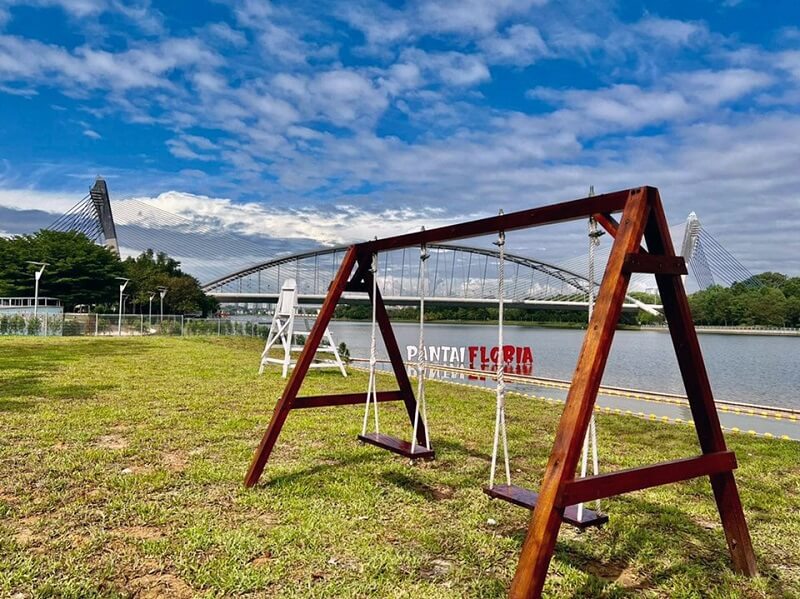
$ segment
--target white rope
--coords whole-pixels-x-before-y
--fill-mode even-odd
[[[505,233],[501,230],[498,235],[498,241],[494,243],[499,248],[498,263],[498,346],[496,398],[496,412],[489,488],[493,488],[496,474],[498,448],[500,439],[502,436],[506,479],[506,485],[511,485],[510,465],[505,414],[505,393],[506,395],[504,376],[505,363],[504,350],[504,289],[505,285],[504,260]],[[504,214],[501,209],[500,214]]]
[[[425,368],[424,353],[425,349],[424,332],[425,303],[427,278],[425,264],[429,257],[427,245],[423,243],[420,247],[420,266],[419,273],[420,313],[417,364],[417,375],[418,379],[417,396],[411,443],[413,454],[416,450],[417,445],[417,436],[420,418],[425,428],[425,448],[429,450],[431,446],[427,422],[427,409],[425,391]]]
[[[372,399],[374,403],[374,414],[375,432],[379,434],[379,423],[376,372],[377,357],[376,340],[376,309],[378,258],[377,254],[373,254],[370,271],[372,275],[372,312],[369,375],[369,380],[362,429],[362,435],[366,435],[369,417],[370,405]]]
[[[601,234],[598,229],[596,220],[590,216],[588,227],[589,249],[588,278],[589,282],[588,305],[588,318],[590,323],[594,312],[595,294],[595,252],[600,243],[599,238]],[[589,424],[589,429],[584,439],[581,464],[581,478],[586,477],[588,467],[589,451],[591,447],[593,473],[596,477],[599,473],[599,464],[595,418],[592,414]],[[584,504],[580,503],[577,509],[577,517],[580,521],[583,516]],[[600,500],[596,499],[596,509],[600,511]],[[593,186],[590,190],[590,196],[594,194]]]

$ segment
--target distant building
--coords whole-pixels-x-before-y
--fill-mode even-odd
[[[21,315],[27,318],[33,315],[35,304],[37,316],[41,317],[48,316],[58,316],[62,315],[64,311],[60,300],[56,298],[44,297],[38,297],[38,304],[34,297],[0,297],[0,316]]]

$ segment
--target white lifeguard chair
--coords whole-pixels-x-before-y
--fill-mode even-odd
[[[300,314],[298,310],[298,294],[296,281],[288,278],[283,284],[272,320],[265,347],[261,355],[259,374],[262,374],[267,364],[272,363],[282,365],[282,377],[286,379],[289,369],[295,367],[295,362],[292,358],[292,352],[302,351],[303,346],[294,343],[295,336],[307,338],[310,333],[307,318],[312,315],[304,313]],[[333,357],[329,359],[316,359],[311,363],[311,368],[338,368],[343,376],[347,378],[347,372],[329,328],[326,327],[322,341],[316,350],[317,354],[329,354]],[[270,350],[279,344],[283,348],[284,354],[282,358],[273,357],[269,355]],[[295,330],[295,325],[298,314],[302,319],[306,328]]]

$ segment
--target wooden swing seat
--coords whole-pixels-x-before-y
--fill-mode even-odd
[[[493,499],[499,499],[530,510],[535,509],[538,498],[538,493],[515,485],[496,485],[492,488],[484,487],[483,492]],[[578,519],[578,505],[572,505],[565,508],[563,517],[563,521],[581,530],[594,526],[599,527],[607,523],[609,519],[608,516],[584,507],[582,517]]]
[[[430,460],[435,458],[435,453],[433,449],[429,449],[419,444],[415,446],[413,452],[411,443],[405,440],[398,439],[394,437],[380,433],[368,433],[358,435],[358,439],[361,441],[403,456],[412,460]]]

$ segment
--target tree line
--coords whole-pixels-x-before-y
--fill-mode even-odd
[[[581,310],[547,310],[510,308],[506,307],[504,311],[504,322],[511,322],[545,324],[552,323],[568,324],[578,327],[586,324],[586,312]],[[428,305],[425,310],[425,321],[474,322],[497,322],[499,315],[497,307],[478,306],[474,307],[449,307],[437,306],[433,307]],[[370,320],[372,316],[371,305],[338,305],[333,317],[351,320]],[[391,320],[406,321],[419,321],[419,307],[404,307],[402,308],[386,308]],[[635,325],[640,324],[635,313],[626,312],[621,316],[620,323],[624,325]]]
[[[85,307],[94,312],[116,312],[119,307],[119,277],[131,279],[124,292],[128,295],[126,313],[148,313],[150,293],[161,287],[168,288],[164,300],[164,312],[175,314],[201,314],[205,316],[218,310],[218,302],[204,293],[198,280],[180,269],[180,263],[165,254],[148,250],[135,258],[120,259],[116,253],[105,247],[97,245],[81,233],[42,230],[37,233],[6,238],[0,237],[0,296],[30,297],[34,295],[34,268],[28,261],[44,262],[48,263],[39,288],[39,296],[59,298],[66,312]],[[154,300],[154,312],[159,309],[157,293]]]
[[[729,287],[713,286],[690,295],[689,300],[695,324],[717,326],[749,326],[800,327],[800,277],[789,277],[783,274],[774,272],[766,272],[753,276],[753,282],[735,283]]]

